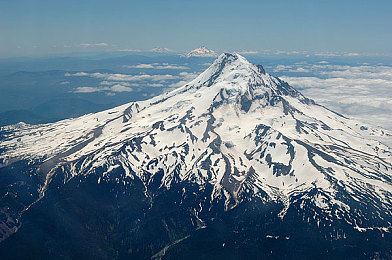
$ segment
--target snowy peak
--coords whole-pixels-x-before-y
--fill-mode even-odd
[[[257,70],[256,66],[248,62],[245,58],[238,54],[234,53],[222,53],[213,63],[213,64],[202,73],[194,80],[189,83],[189,85],[201,85],[209,87],[217,83],[227,83],[232,84],[236,83],[239,88],[242,82],[239,80],[258,76],[257,75]]]
[[[205,47],[202,47],[192,50],[186,54],[187,59],[188,58],[193,57],[216,57],[217,55],[215,51],[208,49]]]
[[[233,52],[235,53],[223,53],[217,57],[213,63],[214,64],[229,64],[236,61],[239,61],[246,64],[251,64],[245,58],[237,53]]]
[[[251,72],[251,71],[254,66],[253,64],[252,64],[242,56],[236,53],[224,53],[218,56],[213,63],[207,70],[208,71],[213,71],[221,73],[224,69],[227,73],[231,70],[241,70],[240,72],[244,73]]]
[[[279,97],[286,96],[296,97],[302,101],[311,102],[293,88],[281,80],[266,73],[261,65],[255,65],[251,63],[244,57],[236,53],[223,53],[213,62],[214,63],[195,79],[185,86],[188,89],[199,89],[203,87],[215,88],[219,95],[218,100],[232,103],[233,102],[240,103],[242,108],[246,111],[250,108],[251,103],[256,100],[263,103],[263,107],[269,102],[275,102]]]
[[[161,53],[168,53],[173,52],[172,50],[168,48],[157,47],[152,49],[151,48],[150,52]]]

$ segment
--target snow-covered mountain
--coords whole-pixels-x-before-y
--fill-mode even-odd
[[[156,47],[152,49],[151,48],[150,52],[163,53],[170,53],[174,51],[168,48]]]
[[[201,47],[190,51],[186,54],[186,57],[190,58],[191,57],[215,57],[217,56],[216,52],[205,47]]]
[[[34,210],[53,208],[54,213],[63,199],[70,202],[72,211],[81,202],[70,199],[76,194],[88,197],[103,188],[107,194],[115,194],[111,203],[120,203],[115,212],[132,200],[132,206],[123,216],[127,216],[127,225],[133,225],[127,236],[140,237],[153,222],[160,234],[147,236],[149,250],[133,241],[119,250],[127,256],[162,257],[172,247],[173,256],[182,256],[182,248],[190,251],[198,237],[207,238],[203,230],[215,229],[223,218],[238,236],[235,240],[230,234],[214,239],[220,250],[226,250],[221,242],[228,241],[245,247],[257,242],[244,243],[253,235],[257,241],[275,240],[273,247],[289,242],[292,247],[316,243],[329,245],[316,251],[332,257],[330,246],[344,248],[347,240],[363,250],[361,239],[386,240],[391,242],[392,202],[392,149],[379,141],[383,138],[392,138],[391,132],[351,120],[315,103],[281,80],[266,73],[261,65],[252,65],[241,55],[225,53],[219,56],[211,66],[191,82],[173,91],[145,101],[129,103],[103,112],[43,125],[27,125],[22,123],[2,128],[0,138],[0,172],[3,177],[0,202],[1,212],[0,235],[7,247],[20,242],[18,236],[9,236],[19,230],[30,233],[29,224],[23,231],[23,215],[30,224]],[[391,248],[377,242],[360,252],[368,256],[379,253],[390,257]],[[303,242],[303,238],[296,237],[304,228],[309,236],[320,235],[313,241]],[[87,233],[101,225],[89,220]],[[76,212],[83,217],[89,206]],[[272,250],[266,250],[266,255],[273,256]],[[310,256],[302,251],[297,256]],[[138,211],[143,202],[146,206]],[[105,196],[102,201],[109,201]]]

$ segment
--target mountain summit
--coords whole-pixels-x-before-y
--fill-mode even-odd
[[[21,244],[50,256],[57,256],[51,247],[59,247],[62,255],[73,257],[73,252],[96,255],[148,258],[201,256],[213,251],[216,258],[249,252],[249,258],[261,257],[308,257],[323,255],[329,257],[391,255],[391,242],[392,204],[392,149],[376,140],[380,136],[392,136],[391,132],[356,122],[315,103],[281,80],[266,73],[262,66],[249,63],[245,58],[235,53],[224,53],[218,57],[212,65],[191,82],[175,90],[145,101],[129,103],[109,110],[55,123],[35,126],[22,124],[2,128],[0,144],[0,173],[2,177],[1,217],[2,251],[15,253]],[[74,237],[94,245],[87,253],[82,250]],[[30,234],[38,234],[46,243],[43,249]],[[59,231],[67,242],[62,245],[57,239]],[[46,225],[52,225],[48,231]]]
[[[202,47],[192,50],[186,54],[186,57],[190,58],[191,57],[216,57],[217,55],[214,51],[209,49],[205,47]]]
[[[217,58],[211,66],[198,77],[187,85],[193,88],[208,87],[219,88],[222,92],[220,98],[234,100],[241,102],[245,106],[249,106],[252,100],[275,96],[288,95],[298,98],[303,101],[312,102],[305,98],[292,87],[278,79],[266,73],[261,65],[254,65],[250,63],[243,57],[236,53],[223,53]]]

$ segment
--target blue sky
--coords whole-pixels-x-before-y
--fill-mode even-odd
[[[217,51],[244,50],[286,50],[373,53],[392,53],[392,1],[331,0],[327,1],[273,1],[233,0],[221,1],[192,1],[178,0],[154,1],[150,0],[134,1],[99,0],[95,1],[53,0],[0,0],[0,57],[91,51],[108,51],[122,49],[140,49],[145,50],[157,47],[165,47],[175,50],[184,51],[204,45]]]

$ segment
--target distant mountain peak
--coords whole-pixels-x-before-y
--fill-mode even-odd
[[[217,56],[216,52],[207,48],[203,46],[202,47],[192,50],[186,54],[186,57],[190,58],[191,57],[215,57]]]
[[[151,48],[150,52],[163,53],[169,53],[174,51],[168,48],[157,47],[152,49]]]

